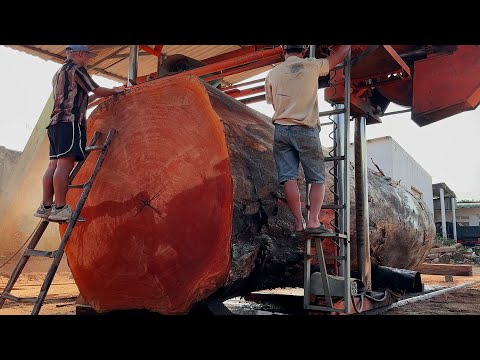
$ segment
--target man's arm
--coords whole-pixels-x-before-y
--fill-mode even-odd
[[[92,92],[95,94],[89,96],[88,101],[90,103],[100,97],[106,97],[119,93],[126,91],[124,87],[117,87],[109,88],[101,87],[93,80],[84,67],[79,67],[75,72],[75,81],[88,93]]]
[[[107,97],[124,91],[126,90],[122,87],[115,87],[111,89],[103,87],[98,87],[93,90],[94,94],[89,96],[88,100],[89,102],[90,103],[95,100],[101,97]]]
[[[272,105],[275,111],[275,107],[273,103],[272,89],[270,84],[268,74],[265,80],[265,93],[266,103],[268,104],[272,104]]]
[[[351,45],[341,45],[336,51],[335,53],[327,57],[328,62],[330,71],[337,65],[342,62],[343,62],[347,54],[351,47]]]

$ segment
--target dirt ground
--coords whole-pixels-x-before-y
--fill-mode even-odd
[[[424,301],[420,301],[410,304],[389,310],[383,315],[480,315],[480,282],[471,286],[462,288]],[[473,276],[453,276],[453,282],[446,282],[444,275],[421,275],[422,281],[425,285],[448,287],[456,286],[466,282],[480,281],[480,266],[473,266]]]
[[[79,293],[78,289],[74,281],[64,256],[60,264],[57,272],[50,287],[46,300],[40,311],[41,315],[75,315],[75,301]],[[44,279],[51,263],[52,259],[38,258],[30,258],[22,274],[15,285],[11,293],[16,296],[23,297],[34,297],[38,296],[40,290]],[[4,305],[0,310],[0,315],[29,315],[33,308],[33,304],[29,303],[17,303],[10,301],[6,301]],[[0,291],[3,290],[18,260],[18,255],[0,270]],[[0,264],[3,264],[8,258],[0,258]]]
[[[480,283],[426,300],[410,304],[389,310],[384,315],[464,315],[480,314]],[[64,256],[48,293],[46,302],[40,311],[40,315],[75,315],[75,301],[79,293]],[[25,269],[11,293],[16,296],[25,297],[37,297],[46,273],[51,263],[51,259],[31,258],[27,264]],[[422,281],[426,287],[450,287],[473,281],[480,280],[480,266],[474,266],[474,276],[453,276],[453,282],[446,282],[444,275],[422,275]],[[272,309],[260,308],[239,298],[234,298],[224,303],[236,314],[263,315],[279,314]],[[0,315],[29,315],[33,308],[33,304],[23,304],[7,301],[0,311]],[[0,270],[0,292],[4,287],[19,257],[15,258]],[[269,292],[297,295],[303,295],[303,289],[296,288],[288,289],[269,290]],[[0,264],[3,264],[6,258],[0,258]]]

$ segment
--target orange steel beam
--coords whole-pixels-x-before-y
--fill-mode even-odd
[[[220,73],[221,74],[216,74],[203,79],[205,81],[209,81],[239,73],[254,69],[260,68],[265,66],[279,62],[283,59],[280,55],[275,55],[264,59],[228,70]]]
[[[393,48],[391,45],[383,45],[383,46],[386,50],[392,57],[401,67],[401,68],[409,75],[402,78],[404,79],[411,79],[411,71],[409,67],[400,56]]]
[[[262,49],[266,46],[258,45],[252,45],[247,47],[239,49],[222,54],[218,55],[206,59],[200,60],[206,64],[210,64],[215,63],[222,61],[249,54],[254,52],[258,50],[258,49]]]
[[[259,86],[243,90],[237,90],[239,89],[227,91],[224,93],[234,98],[236,98],[250,95],[257,94],[261,93],[265,91],[265,87],[262,85],[263,86]]]
[[[146,45],[139,45],[139,48],[142,50],[158,57],[159,56],[161,55],[161,52],[157,51],[158,50],[153,49]],[[159,45],[162,47],[163,47],[163,45]],[[156,47],[159,46],[158,44]]]
[[[154,50],[155,51],[160,55],[162,50],[164,46],[165,45],[155,45]]]
[[[240,99],[239,101],[245,104],[256,103],[256,102],[265,101],[265,94],[261,94],[263,95],[253,96],[248,98]]]
[[[200,76],[209,74],[233,68],[239,66],[248,64],[258,62],[263,59],[275,56],[276,55],[283,54],[283,49],[279,46],[272,49],[267,50],[263,50],[257,51],[253,53],[231,59],[208,65],[198,68],[194,69],[170,76],[170,78],[178,76],[187,74],[191,75]],[[219,77],[225,76],[223,73]]]
[[[237,89],[239,87],[253,84],[266,81],[265,80],[265,78],[260,79],[254,80],[248,82],[240,83],[230,86],[225,87],[220,89],[220,90],[225,91],[233,89]]]

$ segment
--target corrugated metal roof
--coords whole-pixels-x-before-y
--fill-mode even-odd
[[[128,57],[129,51],[129,45],[88,45],[91,50],[97,52],[97,56],[90,61],[89,72],[92,75],[97,75],[121,82],[126,82],[128,73],[129,61]],[[198,60],[202,60],[242,48],[242,45],[164,45],[162,49],[162,53],[168,56],[176,54],[181,54]],[[66,45],[5,45],[9,47],[41,58],[59,63],[63,63],[66,56],[65,50]],[[142,50],[139,52],[138,67],[138,76],[147,75],[157,71],[158,60],[156,56],[147,53]],[[225,77],[224,82],[234,84],[263,72],[271,68],[271,65],[264,67]]]

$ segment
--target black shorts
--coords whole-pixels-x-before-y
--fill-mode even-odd
[[[74,157],[76,161],[83,161],[85,158],[86,136],[86,131],[85,126],[78,124],[80,123],[65,122],[61,122],[47,127],[50,146],[50,158],[51,160],[63,157]]]

